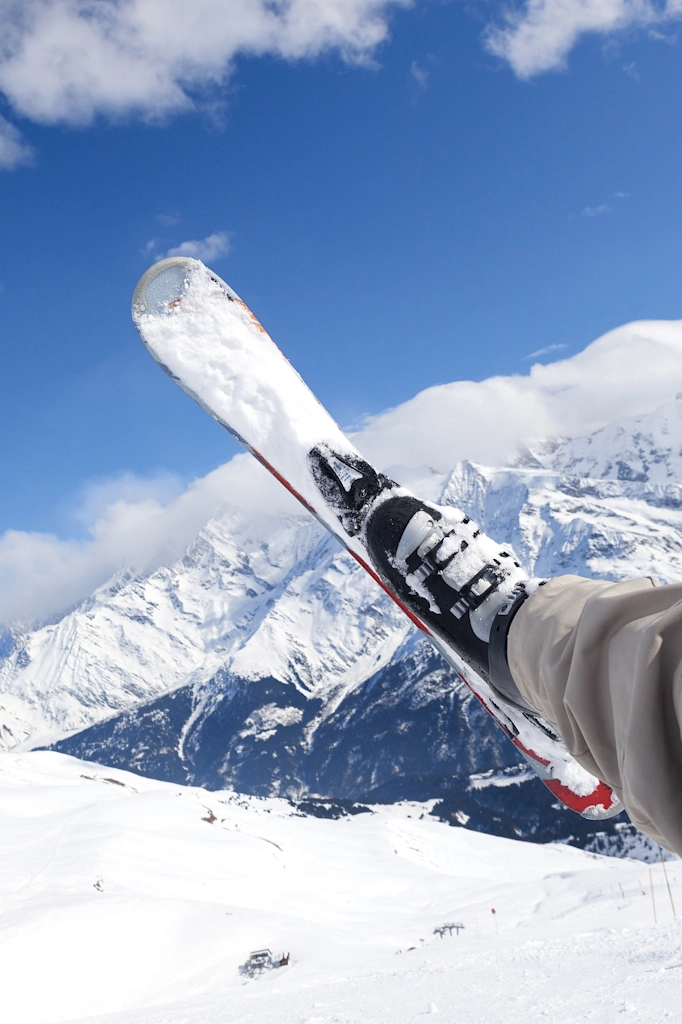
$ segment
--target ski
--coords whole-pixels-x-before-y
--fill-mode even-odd
[[[503,579],[513,580],[520,567],[511,554],[493,546],[489,564],[456,593],[447,629],[432,596],[443,590],[443,569],[454,559],[455,542],[459,553],[481,531],[465,516],[455,523],[446,522],[448,510],[425,504],[368,464],[299,376],[240,297],[198,260],[173,256],[154,265],[142,276],[133,296],[133,321],[148,351],[166,373],[231,434],[346,548],[431,642],[493,718],[554,796],[569,808],[591,819],[610,817],[623,809],[612,789],[586,771],[571,756],[553,726],[491,684],[480,664],[476,667],[463,658],[459,632]],[[406,547],[403,564],[411,587],[409,599],[401,588],[394,555],[379,557],[371,535],[377,521],[406,535],[417,525],[439,539],[419,545],[420,559]],[[511,597],[501,598],[496,606],[505,614],[514,604]],[[480,643],[469,630],[469,645]],[[442,548],[441,562],[433,553]]]

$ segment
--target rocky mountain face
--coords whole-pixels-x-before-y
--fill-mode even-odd
[[[539,839],[568,838],[596,849],[629,848],[633,841],[627,822],[608,822],[598,834],[584,821],[553,806],[547,790],[520,767],[513,747],[383,592],[308,516],[249,515],[227,507],[206,526],[182,560],[142,578],[120,575],[56,623],[25,633],[5,636],[0,654],[0,725],[3,747],[53,745],[59,750],[154,777],[264,795],[288,796],[323,814],[345,802],[438,798],[434,812],[470,827]],[[616,579],[653,574],[665,583],[682,578],[682,483],[682,399],[647,416],[621,420],[588,437],[544,442],[524,451],[514,467],[492,468],[465,462],[457,465],[441,487],[440,502],[464,508],[492,537],[511,544],[520,560],[536,575],[575,573]]]

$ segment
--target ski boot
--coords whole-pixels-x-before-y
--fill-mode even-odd
[[[470,518],[454,507],[439,507],[406,494],[395,494],[375,503],[363,525],[364,539],[375,569],[392,591],[499,693],[524,712],[537,714],[520,693],[508,667],[507,638],[513,618],[526,598],[545,581],[529,578],[513,554],[489,539]]]

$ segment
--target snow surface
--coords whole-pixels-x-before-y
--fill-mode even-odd
[[[607,1024],[620,1019],[650,1022],[679,1019],[680,926],[673,914],[661,864],[651,868],[658,924],[654,924],[648,868],[638,862],[599,857],[566,847],[526,844],[452,827],[423,816],[429,805],[401,804],[335,820],[301,817],[286,801],[246,797],[161,783],[57,754],[39,752],[0,755],[0,969],[3,1019],[14,1024],[51,1024],[58,1021],[121,1024],[404,1024],[432,1014],[452,1024],[586,1021]],[[263,947],[291,954],[291,964],[249,981],[238,972],[251,950]],[[682,907],[680,861],[666,864],[673,897]],[[433,929],[451,921],[466,926],[460,935],[439,939]]]

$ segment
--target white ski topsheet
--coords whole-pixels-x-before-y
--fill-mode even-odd
[[[356,451],[334,421],[248,309],[239,299],[230,299],[222,286],[200,261],[187,261],[187,282],[184,297],[170,307],[134,313],[136,325],[149,352],[197,402],[253,452],[266,460],[339,536],[343,536],[337,518],[323,506],[305,456],[316,445],[326,442],[338,449]]]
[[[360,540],[347,536],[335,514],[321,499],[306,456],[317,445],[328,443],[335,449],[359,454],[252,314],[245,304],[198,260],[182,260],[185,283],[181,298],[169,304],[160,303],[145,310],[133,306],[134,321],[145,345],[155,359],[185,391],[253,453],[265,460],[272,471],[310,507],[329,530],[368,567],[368,557]],[[482,700],[490,712],[529,750],[546,761],[549,775],[577,795],[587,797],[598,787],[598,780],[580,766],[562,745],[533,725],[519,709],[500,700],[488,684],[429,630],[434,645]]]

